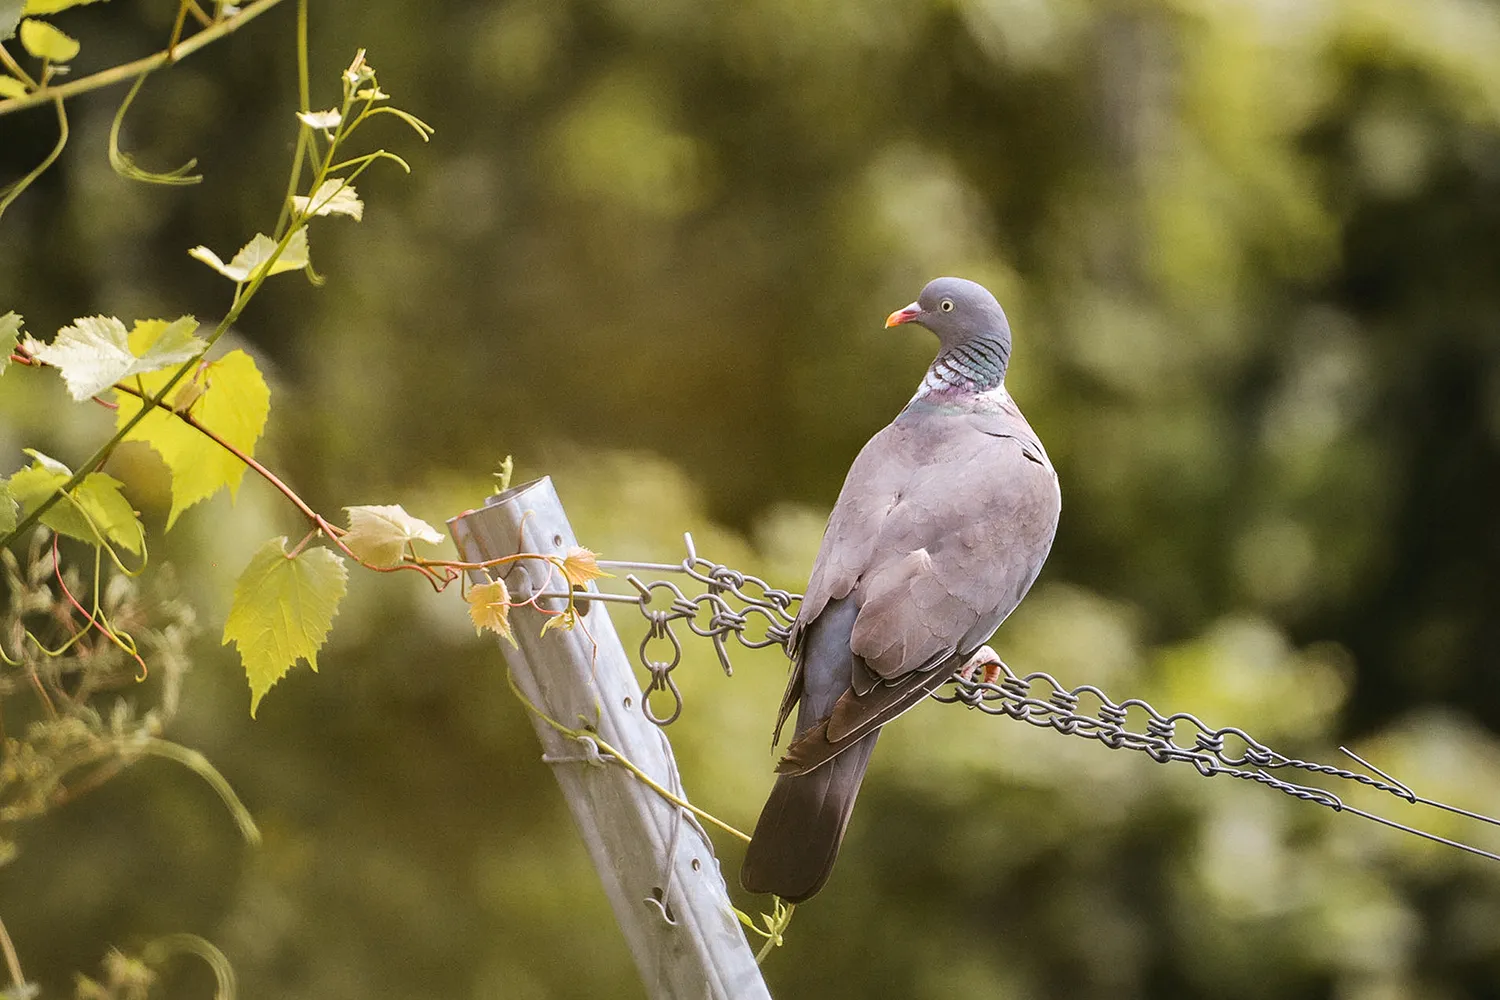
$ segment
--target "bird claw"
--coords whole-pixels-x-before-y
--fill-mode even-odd
[[[981,646],[970,658],[958,672],[958,677],[965,682],[971,682],[975,671],[983,666],[982,683],[987,684],[993,684],[997,681],[1004,666],[1003,662],[995,652],[987,646]]]

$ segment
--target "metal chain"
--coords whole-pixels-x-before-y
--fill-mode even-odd
[[[1004,716],[1062,733],[1098,741],[1109,748],[1140,751],[1158,763],[1189,762],[1205,777],[1224,775],[1258,783],[1299,799],[1358,816],[1404,832],[1500,862],[1500,855],[1394,821],[1348,804],[1332,791],[1291,781],[1271,772],[1313,774],[1352,782],[1390,794],[1410,804],[1427,806],[1500,827],[1500,820],[1426,798],[1345,748],[1338,749],[1370,773],[1288,757],[1267,747],[1238,727],[1212,727],[1188,713],[1163,714],[1139,698],[1115,702],[1098,687],[1086,684],[1070,688],[1043,671],[1019,675],[1002,662],[996,684],[956,678],[930,696],[939,702],[960,704],[996,716]],[[652,678],[645,689],[643,711],[652,722],[665,727],[680,718],[684,700],[671,674],[681,662],[683,647],[672,626],[683,623],[696,635],[710,639],[726,676],[734,674],[726,642],[730,635],[747,649],[786,644],[801,595],[770,586],[766,581],[699,556],[690,535],[684,535],[687,556],[678,564],[599,560],[601,568],[687,575],[705,591],[691,596],[675,582],[659,578],[646,584],[633,571],[625,577],[637,594],[589,594],[586,599],[635,604],[648,623],[648,631],[639,648],[639,659]],[[651,706],[651,695],[659,693],[671,697],[671,712],[659,716]],[[1145,714],[1144,731],[1126,728],[1132,710]],[[1092,714],[1079,710],[1084,697],[1099,704]],[[1192,745],[1179,742],[1184,729]]]
[[[1343,746],[1339,750],[1373,774],[1285,756],[1269,748],[1238,727],[1212,727],[1187,712],[1164,715],[1139,698],[1116,704],[1093,684],[1068,688],[1046,672],[1034,672],[1020,677],[1002,662],[998,683],[958,680],[929,696],[940,702],[959,703],[992,715],[1002,715],[1055,731],[1098,741],[1111,748],[1141,751],[1158,763],[1188,762],[1206,777],[1224,775],[1261,784],[1294,797],[1493,860],[1500,861],[1499,854],[1424,831],[1345,803],[1338,795],[1324,788],[1299,784],[1271,773],[1277,770],[1305,772],[1350,781],[1390,794],[1410,804],[1427,806],[1500,827],[1500,820],[1417,795],[1412,789]],[[1138,709],[1147,716],[1145,732],[1130,731],[1125,725],[1129,710]],[[1100,702],[1093,716],[1078,712],[1080,698],[1086,694]],[[1177,743],[1179,727],[1191,731],[1193,746]],[[1035,686],[1051,692],[1044,700],[1032,693]]]
[[[683,647],[672,626],[676,623],[685,624],[693,634],[710,640],[726,677],[734,675],[726,639],[731,636],[746,648],[785,646],[795,614],[793,606],[801,596],[769,585],[766,581],[698,556],[690,534],[684,536],[688,554],[680,564],[665,564],[599,560],[601,568],[686,574],[705,591],[690,597],[676,582],[660,578],[646,583],[632,571],[624,579],[637,591],[636,595],[602,595],[606,599],[636,604],[649,626],[639,648],[639,660],[651,676],[643,696],[643,711],[649,720],[664,727],[679,719],[684,705],[681,693],[671,675],[681,661]],[[670,696],[671,711],[659,716],[650,703],[653,693]],[[589,595],[588,600],[599,599],[600,595]]]

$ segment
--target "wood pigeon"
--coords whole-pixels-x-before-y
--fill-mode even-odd
[[[936,334],[941,346],[915,395],[893,422],[874,436],[855,459],[829,520],[787,647],[794,663],[776,723],[775,740],[799,702],[794,739],[776,769],[780,775],[761,814],[740,873],[743,887],[798,903],[819,892],[829,876],[881,726],[913,707],[961,669],[964,677],[983,665],[987,681],[998,674],[998,657],[983,644],[1026,595],[1050,550],[1061,510],[1058,478],[1041,443],[1004,387],[1012,334],[1001,306],[985,288],[971,281],[945,276],[929,282],[916,302],[890,315],[886,327],[915,322]]]

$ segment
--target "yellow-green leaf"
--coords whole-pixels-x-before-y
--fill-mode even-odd
[[[347,571],[343,559],[324,547],[308,548],[292,559],[287,556],[285,536],[268,542],[255,553],[236,585],[233,603],[223,631],[223,644],[236,644],[252,691],[251,714],[253,718],[263,696],[301,659],[317,671],[316,655],[325,640],[337,608],[346,591]]]
[[[164,402],[178,410],[188,406],[194,419],[251,458],[265,426],[270,407],[270,392],[252,357],[238,349],[218,360],[203,365],[192,377],[178,384]],[[183,511],[227,486],[234,499],[247,466],[240,458],[172,414],[156,408],[131,430],[126,439],[145,441],[163,458],[172,477],[172,504],[167,523],[169,530]],[[143,402],[134,396],[117,391],[116,427],[121,427],[139,411]],[[152,396],[166,383],[170,373],[160,372],[139,377],[140,388]]]
[[[71,474],[65,466],[60,469],[56,468],[56,464],[35,452],[29,452],[34,458],[33,463],[15,472],[6,482],[10,495],[20,506],[23,514],[31,512],[68,481]],[[61,500],[48,511],[48,517],[60,507],[68,510],[74,517],[78,516],[65,499]],[[83,539],[93,541],[95,536],[86,523],[82,523]]]
[[[88,475],[72,493],[73,499],[88,517],[93,526],[103,533],[105,538],[137,555],[142,554],[144,542],[144,530],[136,513],[121,492],[122,483],[102,473],[95,472]],[[64,504],[59,504],[53,511],[61,509]]]
[[[50,507],[40,520],[43,524],[60,534],[92,544],[114,543],[137,555],[143,551],[144,532],[137,515],[120,491],[122,484],[105,473],[91,473],[69,494]],[[64,485],[73,474],[66,466],[28,448],[34,464],[17,471],[6,483],[11,498],[19,504],[23,513],[30,513]]]
[[[61,462],[46,455],[35,449],[26,448],[22,451],[32,458],[36,465],[54,474],[60,474],[66,478],[71,477],[72,472],[68,466]]]
[[[353,186],[341,179],[331,179],[323,182],[311,196],[293,196],[293,201],[295,210],[300,213],[309,213],[316,216],[345,215],[361,222],[364,207],[363,202],[359,199]]]
[[[20,79],[7,75],[0,75],[0,98],[13,98],[23,96],[27,93],[27,87]]]
[[[132,328],[127,338],[128,350],[138,357],[156,359],[171,357],[175,364],[194,356],[203,349],[205,343],[192,335],[199,324],[192,316],[184,316],[172,322],[158,319],[138,320]]]
[[[427,523],[410,515],[399,505],[365,505],[344,508],[349,516],[350,531],[341,539],[362,562],[379,567],[389,567],[400,564],[406,544],[415,540],[436,544],[442,542],[444,536]]]
[[[544,623],[539,635],[544,636],[551,630],[555,628],[570,630],[576,627],[577,621],[576,609],[569,608],[560,613],[550,615]]]
[[[574,546],[563,561],[562,570],[570,587],[584,585],[594,579],[613,576],[598,568],[597,555],[583,546]]]
[[[226,264],[210,249],[201,245],[189,251],[189,255],[238,283],[249,281],[269,265],[269,276],[301,269],[309,265],[309,251],[306,227],[301,227],[293,233],[286,247],[273,263],[270,262],[278,243],[264,234],[258,233]]]
[[[33,16],[53,14],[69,8],[96,2],[98,0],[25,0],[24,14]]]
[[[510,604],[508,590],[502,579],[474,585],[468,591],[469,614],[477,634],[486,628],[515,643],[513,631],[508,616]]]
[[[96,316],[80,318],[60,330],[51,345],[28,338],[26,347],[36,358],[59,369],[72,397],[79,401],[87,400],[122,379],[176,365],[193,358],[205,348],[205,342],[193,335],[199,323],[191,316],[184,316],[170,323],[158,320],[143,321],[136,327],[152,326],[154,334],[139,355],[132,350],[130,337],[121,321],[114,317]]]
[[[66,63],[74,57],[80,49],[79,42],[45,21],[28,19],[21,22],[19,31],[22,44],[28,53],[36,58],[58,63]]]
[[[0,532],[7,533],[15,529],[18,522],[19,507],[12,494],[8,483],[0,482]]]
[[[3,373],[9,362],[10,356],[17,344],[22,326],[22,319],[20,315],[12,311],[0,316],[0,373]]]

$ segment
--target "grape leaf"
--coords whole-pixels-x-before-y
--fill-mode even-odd
[[[0,532],[7,533],[15,529],[18,522],[19,506],[13,497],[8,483],[0,482]]]
[[[324,643],[339,603],[346,592],[347,572],[343,559],[324,547],[308,548],[295,557],[287,557],[285,536],[270,540],[255,553],[236,584],[233,603],[223,631],[223,644],[236,644],[251,688],[251,715],[253,719],[263,696],[301,659],[317,670],[316,654]]]
[[[184,316],[169,324],[159,320],[150,320],[136,325],[159,324],[160,328],[147,349],[140,356],[132,351],[129,336],[122,322],[115,317],[96,316],[80,318],[60,330],[52,343],[47,345],[28,337],[26,347],[34,357],[59,369],[71,395],[76,401],[85,401],[125,378],[179,364],[197,356],[207,345],[193,334],[199,323],[191,316]]]
[[[189,255],[238,283],[249,281],[264,269],[275,251],[277,242],[264,234],[258,233],[238,251],[227,265],[210,249],[201,245],[189,251]],[[309,250],[306,228],[302,227],[294,232],[280,256],[270,265],[269,276],[301,269],[309,265]]]
[[[143,551],[144,531],[136,513],[120,491],[122,484],[106,474],[95,472],[88,475],[65,497],[49,508],[40,522],[60,534],[92,544],[114,543],[137,555]],[[33,458],[33,464],[15,472],[6,483],[11,498],[27,513],[35,509],[69,480],[72,474],[66,466],[32,449],[25,452]]]
[[[341,179],[331,179],[323,182],[311,196],[296,196],[292,198],[295,209],[300,213],[307,213],[311,206],[311,213],[316,216],[345,215],[362,222],[364,204],[357,196],[354,187]]]
[[[508,617],[510,598],[504,580],[494,580],[472,586],[467,595],[470,617],[477,634],[487,628],[515,644],[514,633]]]
[[[69,472],[53,470],[38,460],[12,474],[5,483],[13,500],[19,504],[23,514],[30,513],[71,478]],[[96,539],[93,532],[66,500],[59,500],[44,516],[43,521],[60,533],[73,534],[72,529],[78,528],[81,521],[82,539],[92,542]],[[55,514],[65,512],[75,520],[64,520],[67,530],[58,526]]]
[[[387,567],[399,565],[406,544],[417,540],[435,544],[442,542],[444,536],[425,522],[410,515],[399,505],[365,505],[344,508],[349,516],[350,531],[341,539],[360,560],[372,566]]]
[[[237,349],[217,360],[202,365],[192,378],[181,382],[164,402],[178,410],[189,409],[197,421],[252,458],[269,413],[270,392],[252,357]],[[234,499],[247,467],[241,459],[170,413],[157,408],[132,429],[125,439],[144,441],[160,455],[171,473],[172,503],[167,522],[169,531],[181,513],[227,486]],[[116,427],[121,427],[139,411],[143,402],[131,394],[117,392]],[[154,395],[171,376],[166,371],[139,376],[138,385],[149,395]]]
[[[58,63],[66,63],[74,57],[80,49],[79,42],[45,21],[26,19],[20,23],[20,38],[23,46],[29,54],[36,58]]]
[[[594,579],[613,576],[598,567],[597,556],[594,552],[581,546],[574,546],[563,561],[562,570],[570,587],[581,586]]]
[[[22,319],[20,315],[12,311],[0,316],[0,373],[3,373],[9,362],[10,356],[17,344],[22,326]]]
[[[65,477],[71,477],[72,472],[67,465],[44,454],[34,449],[23,449],[24,453],[33,458],[35,464],[48,471],[55,474],[60,474]]]
[[[142,358],[172,355],[176,364],[195,355],[204,348],[204,342],[192,336],[198,324],[192,316],[184,316],[171,323],[158,319],[138,320],[129,333],[126,343],[131,353]],[[190,347],[193,352],[184,354]]]
[[[550,615],[544,623],[539,635],[544,636],[554,628],[560,628],[566,630],[571,630],[577,626],[577,613],[575,608],[569,608],[560,613]]]
[[[88,516],[93,525],[110,541],[137,555],[142,554],[144,543],[144,530],[138,516],[121,492],[122,483],[103,473],[94,472],[86,476],[72,494],[73,498]],[[64,509],[64,504],[60,503],[47,514]]]
[[[24,6],[26,15],[44,15],[53,14],[72,7],[97,2],[97,0],[26,0]]]

